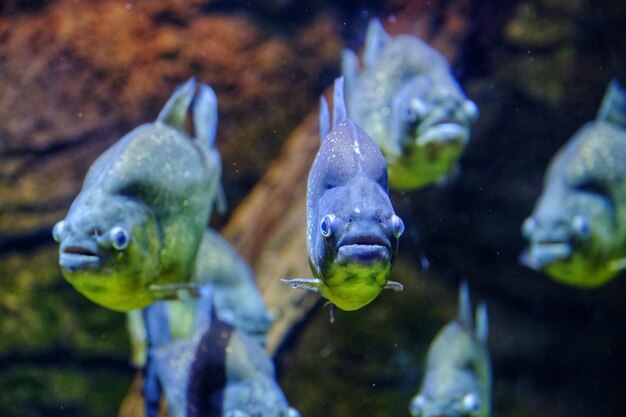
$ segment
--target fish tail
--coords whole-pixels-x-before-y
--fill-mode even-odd
[[[604,96],[599,110],[595,119],[612,123],[626,129],[626,92],[617,80],[613,79],[609,85]]]

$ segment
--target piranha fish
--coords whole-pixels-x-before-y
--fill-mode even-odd
[[[258,416],[277,417],[300,417],[299,413],[288,405],[286,398],[275,380],[274,367],[267,353],[253,338],[219,319],[213,307],[213,296],[216,292],[210,285],[199,288],[200,296],[182,301],[160,301],[143,310],[152,347],[150,354],[154,372],[151,376],[157,378],[166,395],[169,415],[173,417],[246,417]],[[190,334],[184,337],[177,337],[170,332],[177,325],[175,316],[171,316],[173,304],[182,302],[193,310],[197,319]],[[147,399],[151,399],[154,408],[147,414],[157,415],[161,391],[152,383],[153,392],[148,391]]]
[[[483,303],[479,305],[476,312],[476,322],[474,328],[468,288],[464,282],[460,287],[459,296],[458,317],[440,330],[428,350],[425,375],[419,393],[410,401],[410,412],[413,417],[489,417],[491,408],[491,367],[487,348],[488,326],[487,308]]]
[[[357,124],[347,118],[343,92],[343,78],[338,78],[334,85],[334,101],[333,130],[330,132],[330,118],[326,100],[321,97],[320,122],[321,146],[309,173],[307,200],[307,247],[310,266],[315,278],[301,278],[282,281],[290,286],[318,292],[333,304],[344,310],[356,310],[370,303],[385,287],[400,291],[403,285],[388,279],[398,246],[398,240],[404,229],[403,222],[395,213],[388,195],[387,171],[384,159],[376,144]]]
[[[543,271],[559,282],[586,288],[601,286],[626,268],[626,163],[626,91],[614,80],[608,87],[595,120],[587,123],[556,153],[547,170],[543,190],[530,217],[525,220],[522,227],[522,233],[529,242],[529,247],[520,257],[520,263],[533,269]]]
[[[457,162],[470,138],[470,126],[478,118],[478,110],[475,104],[467,98],[452,74],[448,62],[441,54],[419,39],[409,35],[400,35],[393,37],[386,33],[379,20],[373,18],[368,27],[363,57],[364,66],[360,72],[356,54],[350,50],[344,50],[342,60],[342,72],[346,80],[349,116],[370,135],[380,147],[385,157],[389,171],[389,183],[392,188],[400,190],[416,189],[435,182],[450,172]]]
[[[101,155],[89,169],[80,192],[72,204],[65,219],[54,225],[53,237],[60,245],[59,263],[66,280],[85,296],[96,303],[113,310],[126,311],[144,307],[167,295],[155,290],[156,286],[170,285],[189,281],[193,274],[195,261],[207,222],[218,193],[221,165],[219,154],[214,146],[217,117],[216,97],[211,88],[203,83],[196,96],[195,81],[191,79],[176,90],[167,102],[155,122],[142,125],[128,133]],[[192,140],[184,131],[184,120],[195,95],[193,124],[197,138]]]

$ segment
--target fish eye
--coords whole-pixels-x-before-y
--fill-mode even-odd
[[[130,235],[128,231],[123,228],[119,226],[114,226],[110,231],[110,237],[111,243],[114,249],[119,250],[124,250],[129,245],[130,241]]]
[[[322,219],[320,223],[320,229],[322,236],[326,237],[326,238],[330,237],[332,233],[332,229],[331,227],[335,217],[335,216],[331,214],[329,215],[325,215]]]
[[[64,226],[64,220],[61,220],[55,224],[52,230],[52,236],[55,242],[60,243],[62,239],[62,235]]]
[[[286,417],[301,417],[301,414],[295,409],[291,407],[289,407],[289,409],[284,413],[282,414]]]
[[[577,215],[572,218],[571,225],[572,229],[577,235],[583,239],[589,238],[591,230],[590,223],[587,217],[582,215]]]
[[[473,121],[477,119],[479,114],[479,112],[478,108],[474,102],[470,100],[465,100],[462,105],[463,112],[466,114],[469,119]]]
[[[420,99],[413,98],[404,106],[402,115],[404,119],[411,122],[417,120],[425,115],[427,111],[426,105]]]
[[[533,233],[537,226],[537,222],[533,217],[529,217],[524,220],[521,230],[523,236],[528,239],[532,236]]]
[[[411,415],[414,417],[420,417],[422,414],[422,410],[425,405],[425,398],[421,395],[419,395],[412,399],[412,400],[409,407]]]
[[[399,238],[403,233],[405,229],[404,223],[403,222],[400,218],[400,217],[394,214],[391,218],[392,226],[393,233],[396,238]]]
[[[468,413],[472,414],[477,412],[481,407],[481,402],[477,395],[473,393],[469,393],[464,395],[460,403],[460,407],[463,413]]]

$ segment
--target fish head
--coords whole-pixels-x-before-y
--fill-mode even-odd
[[[455,395],[445,398],[440,396],[435,398],[421,393],[411,400],[409,408],[410,412],[413,417],[483,417],[488,415],[483,409],[484,407],[477,392],[468,392],[464,393],[455,393]]]
[[[437,92],[436,88],[432,91],[396,97],[396,102],[393,106],[392,123],[396,125],[392,130],[396,132],[402,149],[399,166],[405,165],[408,172],[403,172],[390,164],[390,183],[395,188],[403,189],[428,184],[448,173],[460,157],[470,139],[471,125],[478,116],[477,106],[459,92]]]
[[[542,271],[561,282],[580,287],[594,287],[602,285],[616,275],[617,271],[611,264],[611,260],[618,258],[622,244],[619,231],[618,215],[611,183],[588,173],[583,164],[575,163],[567,150],[558,154],[548,170],[543,191],[532,214],[522,223],[522,234],[530,244],[520,257],[520,263],[533,269]]]
[[[485,342],[467,323],[458,318],[445,326],[437,335],[429,348],[425,375],[419,392],[412,400],[410,404],[410,412],[415,417],[436,417],[440,416],[457,417],[485,417],[490,414],[491,378],[490,362]],[[477,313],[477,320],[480,315],[485,313]]]
[[[161,238],[156,220],[151,210],[140,202],[128,197],[93,192],[79,195],[72,205],[65,219],[57,223],[53,229],[53,237],[59,244],[59,262],[64,278],[86,297],[97,303],[113,310],[124,311],[143,307],[153,301],[146,289],[158,274],[160,263]]]
[[[395,213],[388,196],[379,184],[367,178],[359,176],[342,186],[332,188],[325,192],[319,203],[316,231],[315,257],[312,261],[314,271],[325,283],[322,294],[341,309],[348,310],[355,310],[372,301],[385,286],[398,246],[398,240],[404,230],[403,222]]]

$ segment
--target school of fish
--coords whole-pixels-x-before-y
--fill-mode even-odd
[[[300,417],[299,411],[291,407],[276,380],[274,367],[263,346],[272,318],[257,287],[252,269],[220,235],[207,227],[214,207],[226,207],[221,182],[221,159],[215,145],[218,118],[216,95],[209,86],[191,79],[176,89],[154,122],[141,125],[117,141],[93,163],[65,218],[56,224],[51,232],[59,247],[59,264],[64,278],[81,294],[105,308],[128,313],[134,363],[144,368],[147,417],[158,416],[162,394],[166,397],[172,417]],[[342,76],[334,81],[332,122],[327,100],[321,96],[319,117],[320,147],[307,177],[306,244],[312,278],[281,279],[291,287],[313,291],[341,310],[355,311],[373,302],[384,289],[402,290],[402,284],[389,279],[405,224],[395,212],[388,190],[414,190],[441,180],[450,174],[468,144],[479,108],[465,95],[444,57],[418,38],[407,35],[390,36],[377,19],[370,20],[360,69],[357,53],[345,49],[342,58]],[[532,213],[521,226],[529,245],[519,262],[561,282],[587,288],[605,285],[626,267],[626,93],[616,80],[610,83],[595,120],[586,124],[560,149],[548,167],[543,190]],[[488,350],[488,321],[486,304],[479,304],[474,318],[466,282],[459,289],[458,315],[437,334],[428,351],[421,387],[408,406],[413,417],[489,417],[491,413],[491,367]],[[194,138],[184,130],[188,117],[193,127]]]

